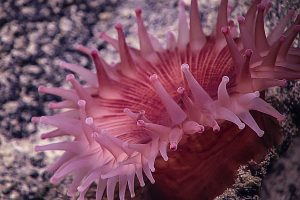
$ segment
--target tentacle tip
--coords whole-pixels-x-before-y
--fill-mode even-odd
[[[84,187],[80,186],[78,187],[77,188],[78,193],[79,192],[83,192],[84,191]]]
[[[261,3],[257,5],[258,12],[259,11],[264,11],[266,7],[267,6],[263,3]]]
[[[279,39],[279,40],[281,43],[285,41],[287,37],[283,35],[281,35]]]
[[[57,60],[57,65],[60,67],[64,68],[66,63],[66,62],[60,59]]]
[[[107,130],[105,129],[101,129],[100,132],[100,134],[107,136],[109,134]]]
[[[176,151],[177,149],[177,143],[173,142],[170,142],[170,150],[172,151]]]
[[[85,119],[85,123],[88,125],[92,125],[93,123],[93,118],[92,117],[88,117]]]
[[[179,7],[183,7],[184,9],[185,6],[185,2],[182,0],[180,0],[178,5]]]
[[[45,116],[41,116],[39,119],[40,124],[41,123],[45,123],[47,119],[47,117]]]
[[[131,193],[131,198],[134,198],[135,197],[135,193],[133,193],[132,195]]]
[[[263,137],[264,133],[264,132],[265,131],[261,130],[257,132],[257,134],[259,137]]]
[[[222,78],[222,82],[228,83],[229,81],[229,77],[227,76],[223,76]]]
[[[223,26],[221,29],[221,32],[224,34],[228,34],[229,32],[229,28],[227,26]]]
[[[93,131],[91,135],[94,140],[98,137],[98,133],[94,132]]]
[[[86,101],[84,100],[79,100],[77,103],[79,107],[84,107],[86,105]]]
[[[277,118],[278,122],[282,122],[287,118],[283,115],[282,115]]]
[[[32,117],[31,120],[31,122],[38,123],[40,122],[40,117]]]
[[[115,29],[122,31],[123,29],[123,27],[121,23],[117,23],[115,26]]]
[[[38,145],[34,147],[34,149],[36,152],[40,152],[41,150],[41,146],[38,146]]]
[[[237,19],[239,24],[243,24],[245,21],[245,17],[243,16],[238,16]]]
[[[38,88],[38,92],[41,93],[45,93],[45,91],[46,87],[44,86],[39,86]]]
[[[139,113],[141,115],[145,115],[146,111],[144,110],[140,110]]]
[[[101,175],[100,178],[104,180],[105,179],[110,178],[105,174],[103,175]]]
[[[294,31],[297,32],[299,32],[300,30],[300,25],[295,25],[294,27]]]
[[[123,111],[125,113],[127,113],[131,110],[128,108],[124,108]]]
[[[199,125],[199,133],[203,133],[205,131],[205,127],[203,125]]]
[[[126,141],[122,143],[122,147],[124,148],[128,148],[129,146],[129,145],[127,141]]]
[[[264,3],[265,9],[267,9],[271,7],[272,6],[272,2],[270,1],[265,1]]]
[[[279,80],[279,86],[285,87],[286,85],[287,87],[287,80],[283,79],[285,80]]]
[[[68,81],[71,81],[75,79],[75,78],[74,74],[68,74],[66,77],[67,82]]]
[[[53,102],[49,102],[51,103],[47,103],[49,104],[47,105],[49,109],[51,109],[55,108],[55,103]]]
[[[172,38],[173,37],[173,33],[171,31],[167,31],[169,32],[166,32],[166,37],[168,38]]]
[[[245,124],[243,123],[242,123],[238,125],[239,129],[241,130],[245,128]]]
[[[136,8],[135,10],[136,16],[141,16],[142,12],[142,9],[140,8]]]
[[[219,132],[220,130],[220,129],[219,125],[215,125],[213,128],[214,133],[215,132]]]
[[[149,77],[150,81],[154,81],[158,80],[158,78],[157,74],[153,74]]]
[[[291,17],[294,16],[295,12],[295,10],[289,10],[287,14],[288,15]]]
[[[82,45],[78,43],[74,43],[76,44],[73,44],[73,48],[77,50],[78,49],[82,46]]]
[[[51,178],[50,179],[50,183],[55,184],[59,181],[54,177],[53,177]]]
[[[245,51],[245,55],[248,57],[249,57],[253,54],[253,50],[252,49],[248,49]]]
[[[99,38],[103,39],[105,37],[106,33],[107,32],[100,32],[99,34]]]
[[[235,25],[233,20],[231,18],[228,22],[228,25],[232,27]]]
[[[140,183],[141,188],[142,187],[146,186],[145,185],[144,181],[143,183]]]
[[[46,134],[42,134],[40,137],[40,139],[42,139],[43,140],[48,138]]]
[[[259,97],[260,96],[260,92],[259,91],[255,91],[254,93],[255,97]]]
[[[145,126],[145,124],[144,120],[137,120],[137,126],[141,126],[139,127]]]
[[[178,87],[177,92],[179,94],[183,94],[185,90],[185,88],[183,87]]]
[[[67,192],[67,196],[71,197],[69,198],[74,198],[76,194],[76,192],[68,190]],[[80,200],[80,199],[79,198],[79,200]]]
[[[91,50],[91,56],[93,57],[98,56],[98,52],[99,53],[97,49],[95,49],[95,48]]]
[[[185,63],[181,65],[181,69],[182,71],[186,71],[189,70],[189,65]]]

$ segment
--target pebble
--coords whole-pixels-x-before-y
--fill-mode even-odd
[[[72,26],[72,22],[68,19],[65,17],[64,17],[60,20],[59,25],[59,27],[61,31],[66,32],[71,30]]]

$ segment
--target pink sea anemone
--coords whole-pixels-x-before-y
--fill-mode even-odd
[[[294,24],[285,29],[288,23],[294,16],[290,11],[267,37],[264,30],[264,16],[271,4],[267,1],[255,0],[245,16],[238,17],[239,31],[233,21],[228,20],[227,0],[221,0],[215,31],[209,37],[203,33],[198,9],[197,0],[191,0],[190,24],[188,24],[183,1],[179,3],[179,23],[177,40],[172,32],[166,33],[166,48],[162,46],[156,38],[147,32],[142,19],[142,11],[136,8],[136,17],[140,50],[127,45],[121,23],[115,26],[119,39],[114,39],[103,33],[100,37],[112,45],[119,53],[121,61],[113,66],[105,62],[98,51],[81,45],[75,46],[78,50],[89,55],[93,60],[97,73],[92,72],[80,66],[62,61],[59,65],[78,74],[87,84],[81,85],[72,73],[65,78],[72,85],[74,89],[39,87],[39,92],[60,96],[64,100],[48,104],[51,109],[69,109],[53,116],[34,117],[32,121],[55,126],[55,130],[41,135],[42,139],[58,137],[68,135],[75,139],[36,147],[36,151],[61,150],[66,152],[47,169],[53,173],[51,183],[57,183],[70,174],[73,178],[68,190],[68,195],[74,197],[79,193],[79,199],[83,199],[88,189],[93,182],[97,183],[96,199],[100,200],[106,190],[108,200],[113,198],[116,184],[119,184],[119,198],[124,200],[127,184],[132,198],[134,195],[134,181],[136,176],[141,186],[145,185],[143,174],[153,183],[155,182],[152,174],[155,170],[155,160],[160,156],[168,162],[168,148],[174,151],[181,148],[179,144],[182,138],[204,137],[211,128],[218,135],[227,134],[229,129],[222,130],[222,124],[227,124],[232,132],[238,132],[244,129],[257,138],[264,136],[264,131],[258,124],[249,111],[255,110],[273,117],[280,121],[285,120],[282,115],[260,97],[260,92],[270,87],[286,85],[286,80],[300,79],[300,50],[291,46],[300,29],[300,19],[299,14]]]

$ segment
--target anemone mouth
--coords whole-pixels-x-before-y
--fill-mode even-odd
[[[270,120],[263,124],[254,118],[249,110],[255,110],[273,117],[280,121],[285,118],[269,104],[259,97],[259,92],[269,87],[285,85],[285,80],[300,78],[299,61],[299,49],[289,49],[299,30],[299,15],[294,25],[283,31],[291,15],[277,26],[269,38],[265,35],[263,15],[269,4],[264,1],[255,1],[245,17],[239,17],[240,36],[233,22],[228,23],[227,0],[221,1],[215,32],[209,38],[203,33],[200,21],[197,0],[191,0],[190,25],[188,25],[183,2],[179,2],[179,24],[177,40],[171,32],[167,34],[166,49],[162,46],[156,38],[147,32],[142,19],[142,10],[136,9],[136,17],[140,49],[136,49],[127,45],[121,23],[115,26],[119,39],[114,39],[103,33],[101,38],[114,46],[120,55],[120,62],[113,67],[102,58],[97,50],[79,45],[75,47],[92,58],[97,71],[96,75],[80,66],[60,61],[60,66],[80,75],[87,83],[84,87],[75,78],[73,74],[67,75],[66,80],[72,85],[73,89],[39,87],[39,92],[61,96],[63,101],[48,105],[54,109],[68,108],[69,110],[56,115],[33,118],[33,121],[53,125],[56,130],[43,134],[43,139],[69,135],[74,137],[74,141],[67,141],[35,147],[37,151],[56,150],[66,151],[62,157],[49,168],[54,174],[51,180],[55,183],[71,173],[73,180],[67,194],[75,198],[77,190],[80,194],[79,199],[83,199],[92,181],[98,184],[96,199],[101,199],[106,189],[108,199],[113,199],[115,186],[119,181],[119,198],[124,199],[127,184],[132,197],[134,194],[134,178],[137,177],[141,186],[145,185],[143,174],[153,183],[155,182],[152,174],[155,170],[155,160],[160,155],[166,162],[169,158],[167,149],[175,151],[179,148],[182,156],[189,151],[189,138],[200,137],[197,133],[203,133],[203,139],[196,140],[192,145],[196,150],[191,157],[208,152],[219,160],[223,156],[235,164],[228,166],[231,178],[237,166],[261,155],[256,151],[261,150],[263,155],[269,147],[277,143],[277,136],[263,135],[268,130]],[[248,154],[242,144],[238,144],[246,158],[219,153],[221,148],[227,149],[224,145],[230,143],[237,143],[236,138],[250,139],[244,143],[255,150],[255,142],[259,143],[262,136],[272,142]],[[175,167],[169,167],[169,172],[158,177],[166,177],[165,181],[158,178],[165,185],[171,182],[172,173],[177,174],[179,167],[185,159],[174,164],[178,157],[171,153],[171,162]],[[207,160],[214,170],[207,170],[213,179],[217,174],[215,170],[220,170]],[[210,142],[215,145],[208,150],[202,146]],[[186,157],[191,166],[195,167],[189,156]],[[212,131],[217,132],[221,130],[221,134],[212,135]],[[182,182],[178,181],[173,188],[177,188]],[[192,171],[199,175],[199,167]],[[186,141],[183,146],[178,146],[182,140]],[[228,154],[235,150],[229,146]],[[202,162],[197,158],[195,164]],[[183,179],[193,175],[189,173]],[[213,196],[221,190],[215,190]],[[231,182],[226,182],[222,189]],[[158,168],[165,165],[157,164]]]
[[[178,87],[187,85],[183,74],[181,70],[181,63],[186,63],[190,66],[191,72],[195,78],[209,95],[216,99],[218,86],[224,73],[234,77],[232,62],[230,58],[230,53],[226,47],[219,53],[215,53],[213,41],[207,43],[199,53],[193,55],[188,46],[186,52],[180,52],[176,47],[173,51],[167,50],[156,52],[159,59],[157,63],[144,62],[142,66],[135,64],[138,69],[145,69],[137,72],[135,79],[129,79],[127,76],[119,78],[121,83],[117,88],[119,97],[113,99],[102,97],[98,94],[92,95],[94,101],[101,105],[105,105],[105,109],[113,114],[98,119],[97,116],[93,116],[94,111],[91,112],[87,111],[87,115],[94,117],[96,126],[105,129],[112,134],[118,136],[121,132],[131,134],[132,139],[140,133],[142,142],[145,135],[145,129],[136,126],[136,122],[123,113],[124,108],[128,108],[132,111],[136,112],[143,111],[149,120],[154,123],[163,125],[170,126],[171,121],[162,102],[148,79],[154,72],[158,77],[161,83],[167,92],[177,104],[183,105],[181,95],[176,91]],[[191,96],[190,88],[186,87],[185,91],[188,96]],[[120,138],[125,139],[126,135],[125,133],[124,138],[120,134]],[[110,123],[114,122],[115,126]],[[122,119],[125,122],[121,123]],[[134,141],[137,143],[141,141]]]

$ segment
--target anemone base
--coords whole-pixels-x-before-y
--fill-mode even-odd
[[[169,161],[165,163],[162,159],[158,159],[156,165],[156,171],[154,174],[156,182],[151,188],[154,199],[167,199],[180,200],[187,199],[191,200],[195,199],[212,199],[221,194],[228,188],[232,186],[237,175],[238,168],[242,165],[247,165],[253,161],[258,163],[262,161],[270,149],[277,146],[282,142],[283,136],[279,125],[275,119],[263,114],[256,112],[252,112],[259,126],[265,130],[264,136],[260,138],[248,127],[242,130],[240,130],[229,122],[224,122],[221,128],[222,132],[205,131],[201,137],[195,135],[183,138],[176,152],[169,152]]]

